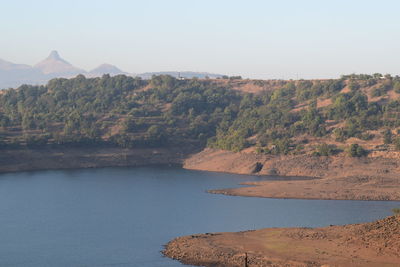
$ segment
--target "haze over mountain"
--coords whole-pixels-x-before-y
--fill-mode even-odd
[[[90,71],[87,76],[90,77],[96,77],[101,76],[104,74],[116,75],[123,74],[129,75],[130,74],[123,71],[117,67],[113,65],[105,63]]]
[[[58,52],[54,50],[45,59],[33,66],[22,64],[17,64],[0,59],[0,89],[3,89],[13,87],[17,87],[23,84],[46,84],[50,79],[57,78],[72,78],[79,74],[82,74],[88,77],[98,77],[108,73],[112,76],[122,74],[133,76],[138,76],[144,79],[148,79],[155,75],[160,75],[162,74],[185,78],[191,78],[195,77],[202,78],[208,77],[213,78],[221,77],[222,75],[203,72],[179,72],[175,71],[167,72],[149,72],[141,74],[134,74],[126,72],[111,64],[103,64],[88,72],[83,69],[74,66],[60,56]]]
[[[55,77],[74,76],[78,74],[84,73],[87,72],[74,66],[68,62],[60,57],[57,51],[52,51],[48,57],[34,66],[35,69],[40,69],[43,73],[43,74]]]
[[[136,75],[143,78],[144,79],[149,79],[154,75],[169,75],[178,78],[191,78],[195,77],[200,78],[207,78],[205,77],[214,78],[218,78],[224,76],[221,74],[217,74],[205,72],[197,72],[185,71],[181,72],[173,71],[166,71],[162,72],[148,72]]]
[[[30,67],[32,66],[21,64],[16,64],[0,59],[0,88],[4,88],[17,86],[23,84],[29,84],[33,83],[35,84],[42,81],[44,79],[43,74],[40,70]]]

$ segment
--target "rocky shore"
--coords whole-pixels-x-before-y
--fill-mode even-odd
[[[346,267],[355,266],[375,267],[388,266],[400,266],[400,216],[392,216],[375,222],[341,226],[333,226],[322,228],[273,228],[233,233],[211,233],[194,235],[176,238],[167,244],[163,253],[167,256],[186,264],[201,266],[227,266],[234,267],[253,266],[261,267],[266,266],[281,267],[342,266]],[[245,262],[247,257],[247,266]]]

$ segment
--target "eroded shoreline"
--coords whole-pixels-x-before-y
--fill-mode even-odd
[[[169,148],[147,148],[127,149],[103,147],[97,148],[55,148],[33,149],[23,149],[3,150],[0,156],[0,173],[47,170],[69,169],[92,168],[117,167],[133,167],[157,165],[165,165],[182,166],[184,159],[192,152],[188,150]]]
[[[311,199],[352,200],[381,200],[400,201],[400,161],[396,158],[374,157],[359,158],[339,157],[314,157],[305,155],[289,156],[278,156],[260,155],[252,153],[237,153],[219,150],[205,149],[205,150],[186,159],[183,167],[188,169],[210,171],[226,172],[244,174],[291,176],[298,177],[311,177],[319,179],[307,179],[271,181],[243,182],[244,187],[229,189],[215,189],[208,192],[237,196],[276,198]],[[254,171],[258,164],[263,167],[255,173]]]
[[[194,153],[193,149],[171,148],[144,148],[132,149],[110,148],[82,148],[50,149],[33,149],[5,150],[0,156],[0,173],[41,170],[114,167],[133,167],[155,165],[167,165],[182,166],[186,169],[243,174],[301,177],[310,177],[314,179],[270,180],[251,182],[243,182],[244,187],[234,188],[216,188],[208,192],[212,193],[239,196],[275,198],[349,200],[381,200],[400,201],[400,191],[400,161],[396,158],[385,158],[381,157],[371,158],[324,157],[298,156],[268,156],[251,153],[237,153],[219,150],[206,149],[199,153]],[[254,170],[258,163],[263,167],[255,173]]]

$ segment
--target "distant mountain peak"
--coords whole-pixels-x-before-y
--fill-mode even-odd
[[[90,78],[91,77],[100,76],[104,74],[116,75],[121,74],[128,74],[115,66],[110,64],[104,63],[92,70],[88,73]]]
[[[58,52],[59,51],[54,50],[52,51],[51,52],[48,57],[48,59],[60,60],[61,58]]]
[[[72,76],[80,73],[84,73],[85,71],[75,67],[65,60],[60,57],[59,53],[55,50],[53,50],[46,59],[45,59],[34,66],[36,69],[40,69],[44,74],[52,74],[61,76],[62,75],[68,75]]]
[[[88,77],[100,77],[105,74],[108,74],[112,76],[119,75],[125,75],[141,77],[144,79],[150,79],[154,75],[170,75],[175,77],[188,78],[196,77],[201,78],[209,77],[210,78],[215,78],[220,77],[223,75],[200,72],[179,72],[175,71],[165,72],[152,72],[137,74],[128,73],[123,71],[114,65],[104,63],[89,72],[74,66],[62,58],[56,49],[49,53],[47,57],[33,67],[28,65],[21,64],[17,64],[0,59],[0,89],[11,87],[17,87],[23,84],[43,84],[53,78],[69,78],[74,77],[79,74],[83,74]]]
[[[114,68],[115,66],[111,64],[105,63],[102,64],[97,67],[102,67],[106,68],[110,67]]]

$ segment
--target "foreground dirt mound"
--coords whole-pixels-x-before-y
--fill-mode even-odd
[[[273,266],[277,267],[302,266],[377,266],[400,266],[400,216],[394,216],[371,223],[311,229],[307,228],[274,228],[234,233],[224,233],[195,235],[178,238],[167,244],[164,254],[183,263],[201,266],[245,266],[245,259],[247,254],[247,266]]]
[[[394,255],[400,258],[400,216],[393,216],[388,218],[378,221],[371,223],[364,224],[356,226],[352,230],[352,234],[350,238],[346,240],[346,244],[361,244],[366,247],[370,247],[375,250],[377,254],[387,254]]]

